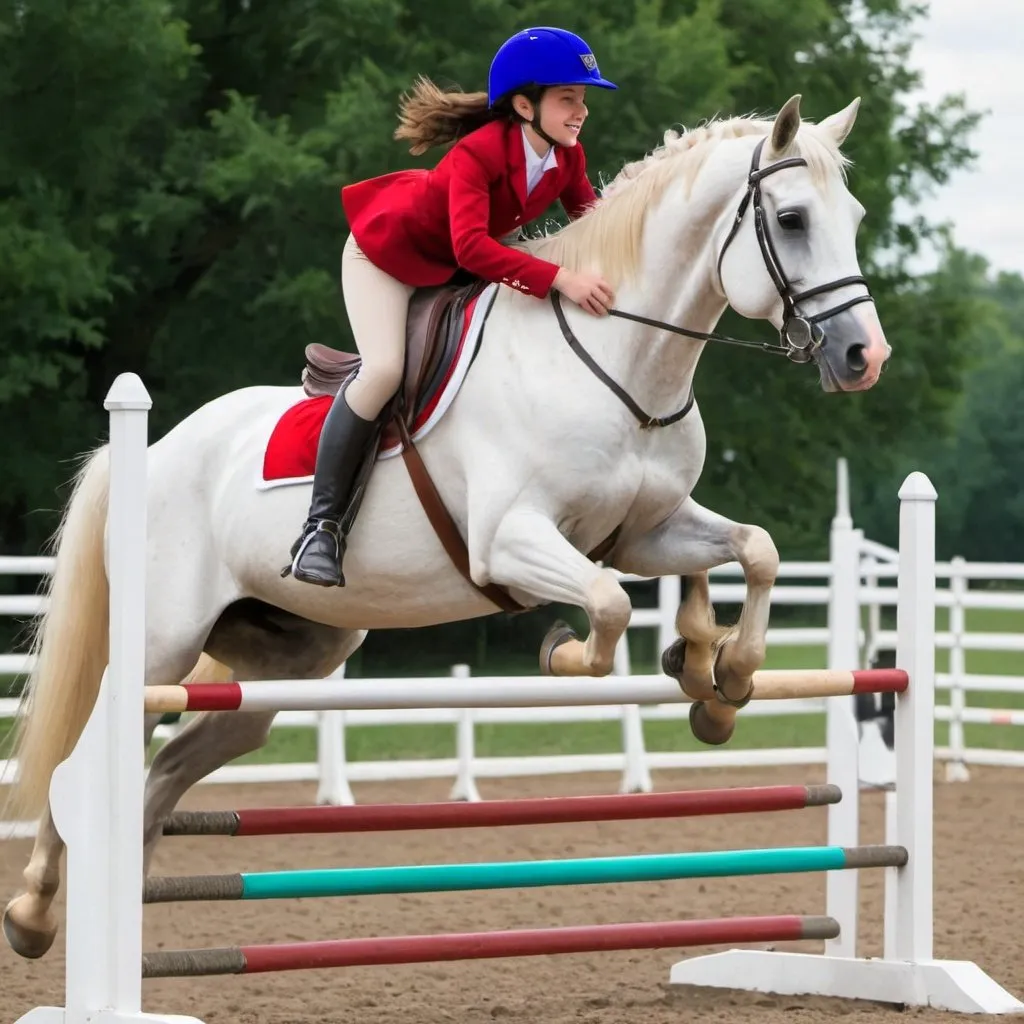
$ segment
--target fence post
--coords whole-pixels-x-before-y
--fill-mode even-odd
[[[653,786],[647,762],[642,720],[638,704],[623,704],[621,719],[624,765],[620,788],[621,793],[651,792]],[[628,677],[632,672],[627,630],[620,639],[615,649],[613,670],[616,675]]]
[[[966,629],[966,616],[964,604],[964,597],[968,590],[965,569],[966,561],[961,555],[951,558],[949,626],[951,641],[949,656],[949,671],[951,679],[949,694],[950,713],[949,728],[950,759],[945,768],[945,777],[947,782],[965,782],[970,780],[970,773],[965,761],[965,747],[963,714],[966,703],[963,682],[966,671],[964,640]]]
[[[870,600],[867,605],[866,623],[862,657],[860,663],[862,667],[867,668],[871,667],[878,653],[879,648],[878,637],[881,627],[881,607],[877,600]],[[879,586],[879,578],[875,570],[879,563],[873,554],[867,554],[864,558],[862,564],[862,572],[865,588],[873,590]]]
[[[350,806],[355,804],[347,773],[345,738],[345,712],[336,710],[320,711],[317,716],[317,744],[318,786],[316,801],[317,805]],[[340,680],[345,677],[347,663],[343,663],[327,677]]]
[[[830,577],[828,665],[830,669],[853,669],[859,664],[859,547],[851,518],[846,460],[840,458],[837,462],[837,506],[830,530]],[[827,781],[840,787],[843,800],[827,808],[828,845],[847,847],[859,845],[859,740],[852,699],[834,698],[826,702],[826,747]],[[856,954],[858,910],[858,871],[828,872],[826,879],[826,913],[840,923],[840,936],[825,942],[825,954],[853,958]]]
[[[457,773],[450,795],[451,800],[478,802],[482,799],[476,785],[474,774],[475,746],[475,728],[472,708],[463,708],[459,710],[456,727]],[[456,664],[451,667],[451,675],[456,678],[468,678],[470,674],[469,664]]]
[[[676,615],[682,602],[682,588],[681,579],[678,575],[660,576],[658,583],[658,607],[659,611],[658,646],[656,657],[660,659],[661,653],[674,643],[677,637],[675,626]]]

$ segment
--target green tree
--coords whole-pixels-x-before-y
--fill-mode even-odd
[[[860,490],[864,503],[857,517],[872,535],[895,544],[895,520],[879,492],[894,489],[903,475],[912,469],[922,469],[930,475],[938,492],[937,541],[941,557],[961,555],[974,560],[1024,561],[1024,418],[1019,397],[1024,387],[1024,331],[1021,327],[1024,304],[1024,279],[1017,273],[992,274],[984,259],[959,254],[951,264],[947,287],[971,297],[974,316],[962,332],[962,345],[968,364],[961,393],[951,410],[949,434],[938,435],[899,456],[890,479],[877,477]]]
[[[219,393],[249,384],[297,382],[305,342],[350,343],[336,279],[346,229],[337,192],[348,181],[419,163],[391,139],[398,97],[420,72],[467,89],[483,88],[494,45],[523,24],[568,24],[585,33],[621,90],[594,97],[586,141],[591,172],[597,182],[660,141],[664,128],[733,112],[776,110],[794,91],[804,94],[804,115],[821,118],[860,94],[864,101],[850,146],[852,187],[868,208],[861,251],[894,352],[891,368],[873,394],[821,396],[806,370],[727,349],[707,351],[697,390],[710,428],[709,465],[697,496],[727,514],[766,525],[788,555],[821,551],[831,506],[833,457],[846,453],[858,479],[883,479],[902,454],[943,432],[960,380],[972,299],[951,284],[950,268],[915,278],[906,262],[936,227],[896,213],[968,161],[972,117],[956,97],[929,108],[909,101],[917,81],[905,58],[920,5],[897,0],[592,0],[584,12],[566,0],[527,0],[517,7],[497,0],[281,0],[273,5],[230,0],[77,0],[0,3],[0,430],[17,441],[0,451],[0,533],[5,551],[35,552],[53,527],[72,459],[104,437],[102,397],[117,372],[140,372],[154,395],[153,436]],[[764,328],[729,316],[721,328],[756,337]]]

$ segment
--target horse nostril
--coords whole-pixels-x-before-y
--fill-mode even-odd
[[[858,372],[863,372],[869,366],[865,356],[866,346],[862,344],[854,344],[847,349],[846,356],[846,362],[847,366],[851,371]]]

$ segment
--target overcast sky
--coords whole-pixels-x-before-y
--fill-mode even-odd
[[[995,268],[1024,272],[1024,68],[1024,0],[930,0],[928,19],[921,21],[912,63],[924,73],[924,95],[930,98],[953,92],[965,93],[970,108],[986,112],[972,139],[978,157],[971,172],[958,174],[925,207],[932,218],[953,222],[957,243],[986,257]]]

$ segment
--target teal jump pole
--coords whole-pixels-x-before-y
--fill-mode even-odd
[[[146,883],[144,903],[160,902],[350,896],[651,881],[658,880],[804,872],[905,865],[907,850],[896,846],[830,847],[826,846],[660,854],[598,858],[508,862],[321,869],[223,875],[152,878]]]

